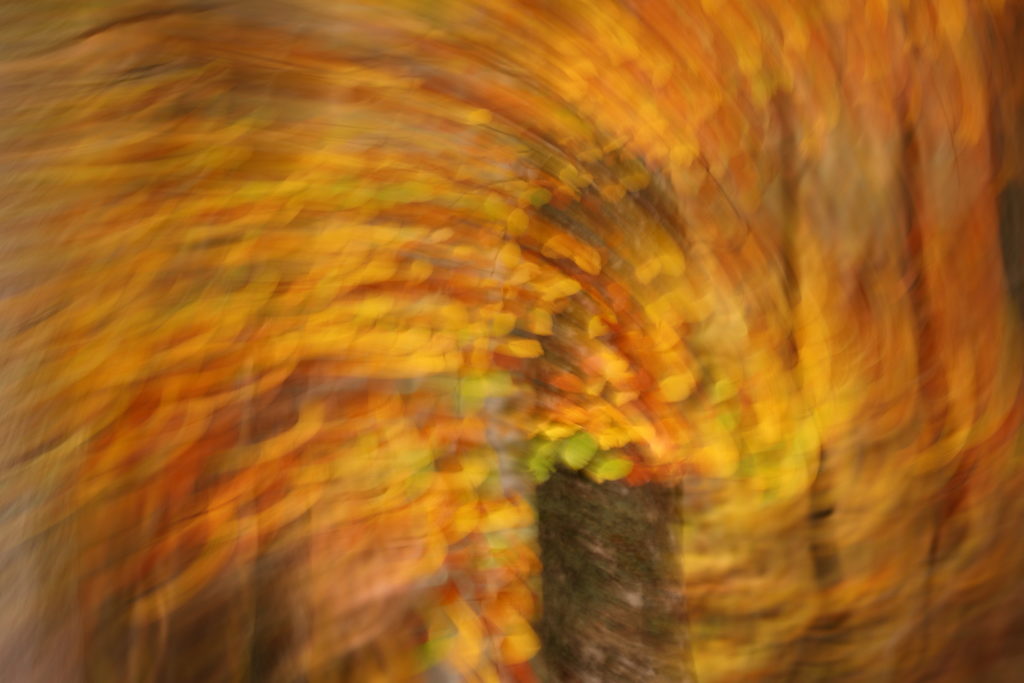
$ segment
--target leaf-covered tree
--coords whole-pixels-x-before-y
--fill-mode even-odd
[[[1020,161],[1020,4],[1014,0],[434,0],[263,0],[190,4],[5,2],[0,57],[3,217],[0,332],[4,341],[0,540],[0,668],[16,681],[463,680],[743,680],[918,681],[1015,680],[999,651],[1020,628],[1023,551],[1012,532],[1024,513],[1020,444],[1022,363],[1020,322],[1000,260],[1000,229],[1010,237],[1019,196],[1003,193]],[[1020,269],[1012,246],[1001,252],[1016,287]]]

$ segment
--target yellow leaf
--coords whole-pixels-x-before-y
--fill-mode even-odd
[[[706,476],[718,478],[728,478],[735,474],[739,464],[739,452],[735,444],[728,434],[722,434],[715,442],[698,450],[695,455],[695,461],[700,469],[704,472]]]
[[[519,504],[501,504],[493,507],[482,517],[479,527],[480,532],[486,533],[508,529],[525,528],[531,525],[534,520],[533,511],[527,503],[523,502]]]
[[[547,336],[552,334],[552,318],[550,313],[544,309],[536,308],[530,311],[525,322],[525,329],[532,334],[543,335]]]
[[[422,576],[427,576],[438,570],[444,563],[447,558],[447,553],[449,544],[443,533],[430,533],[426,539],[427,543],[425,552],[416,563],[415,572]]]
[[[600,190],[601,195],[609,202],[618,202],[626,195],[626,189],[621,185],[616,183],[602,186]]]
[[[548,203],[551,198],[551,193],[546,188],[540,187],[534,187],[529,189],[521,195],[520,200],[522,206],[531,205],[536,208],[540,208]]]
[[[566,165],[559,171],[558,176],[561,181],[571,188],[576,189],[581,186],[580,179],[580,173],[573,165]]]
[[[535,358],[543,355],[543,348],[537,340],[529,339],[511,339],[498,346],[498,350],[504,354],[519,358]]]
[[[529,217],[522,209],[516,208],[509,215],[507,221],[507,227],[510,234],[515,235],[521,235],[526,232],[529,226]]]
[[[672,277],[680,277],[685,273],[686,267],[685,259],[681,253],[673,251],[667,251],[661,255],[661,262],[663,271],[668,275]]]
[[[638,398],[638,393],[630,391],[616,391],[613,397],[613,401],[616,406],[619,407],[631,402]]]
[[[658,258],[652,258],[642,265],[636,268],[635,273],[638,280],[643,284],[649,284],[661,272],[662,264]]]
[[[669,323],[661,322],[650,334],[650,339],[653,344],[653,348],[658,351],[671,351],[681,343],[681,341],[677,333]]]
[[[649,174],[644,169],[638,169],[622,179],[622,184],[627,190],[634,191],[638,191],[647,187],[651,179]]]
[[[464,538],[470,533],[474,531],[479,523],[481,518],[478,508],[477,503],[475,502],[469,504],[463,505],[458,509],[452,519],[451,525],[447,531],[446,538],[449,544],[454,543]]]
[[[592,275],[599,273],[601,269],[601,258],[599,252],[593,247],[565,233],[559,233],[549,239],[545,244],[542,251],[546,256],[567,258],[573,262],[585,272]]]
[[[697,145],[688,141],[684,141],[672,148],[670,155],[670,161],[677,166],[688,167],[696,157],[698,152]]]
[[[460,330],[465,328],[469,321],[469,315],[464,305],[454,302],[440,307],[437,311],[439,315],[439,319],[445,323],[445,329]]]
[[[484,213],[489,217],[495,220],[500,220],[506,217],[508,209],[507,205],[500,195],[491,192],[484,201],[483,206]]]
[[[366,297],[360,300],[356,308],[358,315],[365,318],[374,319],[379,318],[392,310],[395,306],[395,301],[393,297],[385,296],[375,296],[373,297]]]
[[[527,661],[535,655],[539,649],[539,642],[537,637],[531,629],[522,632],[506,635],[502,641],[500,648],[503,660],[508,664],[515,664]]]
[[[407,274],[411,283],[416,284],[421,283],[427,279],[431,274],[433,270],[433,266],[428,261],[420,260],[415,260],[410,263],[407,269]]]
[[[588,323],[588,336],[591,338],[595,338],[606,334],[610,331],[608,327],[599,316],[592,317]]]
[[[491,462],[486,458],[482,457],[462,457],[460,463],[462,468],[461,472],[466,484],[470,488],[475,488],[481,485],[495,469]]]
[[[695,379],[691,372],[668,377],[660,381],[659,385],[663,395],[667,401],[674,402],[681,401],[687,398],[692,392],[695,386]]]
[[[573,295],[581,291],[582,287],[579,282],[571,278],[562,277],[557,279],[547,286],[543,288],[541,295],[545,301],[554,301],[558,299]]]
[[[474,109],[468,113],[466,119],[468,124],[475,125],[486,125],[492,121],[492,113],[485,109]]]
[[[498,263],[502,266],[508,268],[512,268],[518,265],[522,260],[521,250],[518,244],[510,241],[505,243],[500,250],[498,254]]]
[[[539,434],[550,440],[557,440],[566,438],[574,434],[579,430],[579,426],[555,423],[544,426],[539,430]]]
[[[473,609],[460,599],[445,606],[444,610],[458,631],[457,639],[453,649],[453,658],[465,668],[470,669],[476,665],[480,657],[483,632],[479,617]]]
[[[446,242],[454,236],[454,231],[450,228],[442,228],[432,231],[429,235],[428,240],[433,243],[437,243]]]
[[[364,284],[387,281],[397,273],[397,266],[393,259],[377,258],[368,263],[365,267],[360,270],[349,284]]]
[[[492,322],[492,331],[495,337],[503,337],[512,331],[515,327],[517,318],[514,313],[502,311],[496,314]]]

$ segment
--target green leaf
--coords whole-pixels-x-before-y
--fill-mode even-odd
[[[549,479],[553,470],[553,463],[545,461],[539,458],[531,458],[527,465],[528,470],[537,483],[543,483]]]
[[[594,438],[585,432],[579,432],[561,442],[561,459],[566,465],[575,470],[579,470],[585,467],[595,455],[598,449],[598,444]]]
[[[549,202],[552,195],[546,188],[535,188],[529,192],[529,202],[536,208],[540,208]]]
[[[486,542],[490,550],[507,550],[509,546],[507,540],[498,535],[492,533],[486,535]]]
[[[429,667],[434,665],[444,660],[449,653],[456,642],[458,634],[454,627],[452,627],[442,634],[422,644],[419,648],[418,654],[424,666]]]
[[[734,397],[738,394],[738,389],[735,383],[728,379],[724,378],[717,381],[713,386],[711,390],[711,398],[714,403],[721,403]]]
[[[739,423],[739,416],[737,412],[733,411],[723,411],[718,414],[718,419],[720,423],[727,431],[732,432],[736,430]]]
[[[378,189],[377,194],[377,199],[386,204],[401,204],[425,202],[433,196],[432,190],[429,186],[419,182],[412,181],[408,182],[384,186]]]
[[[537,483],[543,483],[549,478],[555,467],[556,449],[556,443],[549,441],[544,441],[538,440],[533,443],[533,447],[527,461],[527,468]]]
[[[480,375],[470,375],[462,378],[459,384],[459,411],[461,415],[469,415],[479,412],[488,398],[509,396],[515,392],[515,388],[511,378],[507,373],[496,372]]]
[[[612,457],[600,457],[590,464],[586,471],[595,480],[599,482],[619,480],[627,476],[633,470],[633,462],[627,458],[619,456]]]

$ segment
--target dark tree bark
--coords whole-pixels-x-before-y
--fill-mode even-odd
[[[594,681],[693,681],[686,641],[686,619],[674,528],[679,520],[679,489],[653,484],[633,487],[621,482],[595,483],[576,472],[559,469],[537,491],[539,538],[541,552],[543,605],[539,631],[546,680],[584,683]]]

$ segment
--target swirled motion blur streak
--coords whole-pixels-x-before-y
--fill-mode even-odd
[[[14,682],[263,681],[1018,681],[1023,670],[1024,592],[1021,317],[1014,297],[1024,275],[1024,190],[1020,180],[1022,7],[1014,0],[438,0],[37,0],[0,2],[0,400],[0,678]],[[578,572],[618,557],[652,569],[631,588],[610,569],[595,580]],[[668,516],[632,514],[658,493]],[[595,560],[573,564],[557,551],[574,543]],[[546,523],[547,509],[569,511],[565,530]],[[678,631],[675,650],[649,634]]]

